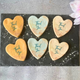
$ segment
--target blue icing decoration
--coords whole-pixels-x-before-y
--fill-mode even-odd
[[[36,52],[40,51],[39,48],[41,48],[41,43],[40,45],[36,44],[35,43],[35,48]]]
[[[62,30],[62,28],[60,26],[58,30]]]
[[[58,50],[61,50],[62,48],[63,47],[56,46],[55,50],[55,54],[58,54]]]
[[[58,54],[58,51],[55,50],[55,54]]]
[[[16,30],[15,25],[17,25],[17,20],[14,25],[12,21],[11,24],[11,26],[13,29],[14,32],[15,28]]]
[[[67,24],[62,25],[62,22],[60,22],[59,27],[58,31],[59,30],[63,30],[62,29],[60,26],[66,27],[64,26]]]
[[[14,48],[17,54],[18,53],[20,56],[21,51],[17,51],[20,50],[20,46],[18,45],[19,46]]]
[[[36,21],[36,26],[37,30],[40,29],[40,25],[42,24],[42,20],[40,23],[40,21]]]

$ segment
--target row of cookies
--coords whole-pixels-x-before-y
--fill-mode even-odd
[[[48,46],[50,56],[53,61],[58,59],[62,57],[67,51],[69,49],[69,45],[65,42],[58,43],[60,42],[55,38],[51,39],[49,42],[49,48],[48,45],[48,41],[47,40],[43,38],[38,41],[36,39],[32,38],[31,37],[28,41],[28,47],[33,56],[37,59],[39,59],[43,56],[47,49]],[[8,44],[6,47],[6,52],[13,58],[20,61],[24,61],[27,55],[27,45],[25,41],[26,40],[20,39],[18,39],[15,44],[16,45],[12,44]]]
[[[49,22],[49,20],[47,16],[42,16],[39,18],[38,18],[35,16],[30,16],[28,19],[28,24],[31,30],[35,36],[39,37],[43,34],[47,27]],[[20,16],[16,16],[13,20],[9,18],[6,18],[3,22],[3,24],[6,30],[12,35],[16,37],[19,37],[23,29],[24,23],[24,19]],[[71,30],[72,25],[72,21],[68,19],[67,19],[64,21],[61,16],[57,16],[53,18],[53,29],[55,34],[58,38],[64,36],[68,31],[69,33],[70,28]]]

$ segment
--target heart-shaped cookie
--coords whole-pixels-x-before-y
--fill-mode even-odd
[[[9,18],[6,18],[3,22],[3,24],[5,28],[9,33],[15,37],[19,37],[21,33],[23,28],[24,22],[23,18],[20,16],[16,16],[16,18],[15,16],[13,20]]]
[[[35,36],[40,37],[46,29],[48,25],[49,20],[48,17],[44,16],[41,16],[39,19],[35,16],[30,16],[28,20],[28,23],[31,30]]]
[[[67,19],[64,21],[61,16],[56,16],[53,20],[53,29],[55,34],[58,38],[63,36],[67,33],[69,32],[72,27],[72,21],[68,19]]]
[[[6,52],[13,58],[20,61],[24,61],[27,55],[27,47],[26,42],[22,39],[18,39],[15,44],[16,45],[12,44],[8,44],[6,47]]]
[[[65,42],[58,43],[60,42],[56,39],[54,38],[50,40],[49,43],[49,53],[52,60],[56,60],[60,58],[68,51],[69,47],[69,45]]]
[[[29,49],[32,54],[36,59],[40,59],[42,57],[46,50],[48,45],[48,41],[47,40],[43,38],[38,41],[35,40],[37,39],[31,38],[28,40],[28,45]]]

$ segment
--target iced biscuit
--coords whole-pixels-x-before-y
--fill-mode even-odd
[[[28,23],[31,30],[35,36],[39,37],[43,34],[46,29],[48,25],[49,20],[48,17],[44,16],[42,16],[39,18],[38,18],[35,16],[30,16],[28,20]]]
[[[44,54],[46,50],[48,45],[48,41],[47,40],[43,38],[38,41],[35,40],[37,39],[31,38],[28,40],[28,47],[33,56],[37,59],[40,59]]]
[[[60,42],[55,38],[54,38],[50,40],[49,43],[49,52],[50,56],[53,61],[58,59],[62,57],[68,50],[69,49],[69,45],[65,42],[58,43]]]
[[[19,37],[23,29],[24,21],[22,17],[20,16],[16,16],[16,18],[15,16],[13,20],[9,18],[4,19],[3,24],[5,28],[11,35],[15,37]]]
[[[13,58],[20,61],[24,61],[27,55],[27,47],[26,42],[22,39],[18,39],[15,44],[8,44],[6,47],[6,51],[8,54],[9,55]]]
[[[63,20],[61,16],[56,16],[55,18],[54,16],[53,23],[53,29],[55,34],[58,38],[63,36],[67,33],[69,32],[72,27],[72,21],[68,19],[64,20]]]

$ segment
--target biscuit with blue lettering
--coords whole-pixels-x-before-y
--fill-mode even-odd
[[[24,21],[22,17],[20,16],[15,16],[13,20],[9,18],[4,19],[3,24],[5,28],[11,35],[15,37],[19,37],[23,29]]]
[[[44,16],[42,16],[39,18],[38,18],[35,16],[30,16],[28,20],[28,23],[31,30],[35,36],[39,37],[43,34],[46,29],[48,25],[49,20],[48,17]]]
[[[55,18],[54,16],[53,23],[53,29],[55,34],[58,38],[63,36],[67,33],[69,32],[72,27],[72,21],[70,19],[62,20],[64,19],[60,16],[56,16]]]
[[[37,59],[40,59],[44,54],[47,49],[48,43],[48,41],[47,40],[43,38],[38,41],[36,39],[32,38],[31,37],[28,41],[28,47],[33,56]]]
[[[67,50],[68,52],[69,47],[68,43],[64,42],[59,43],[59,41],[55,38],[54,38],[50,40],[49,43],[49,54],[52,60],[54,61],[60,58],[65,54],[66,54]]]
[[[8,55],[15,59],[19,61],[24,61],[27,55],[27,47],[26,42],[22,39],[18,39],[15,44],[8,44],[5,49],[7,50],[5,51],[9,54]]]

